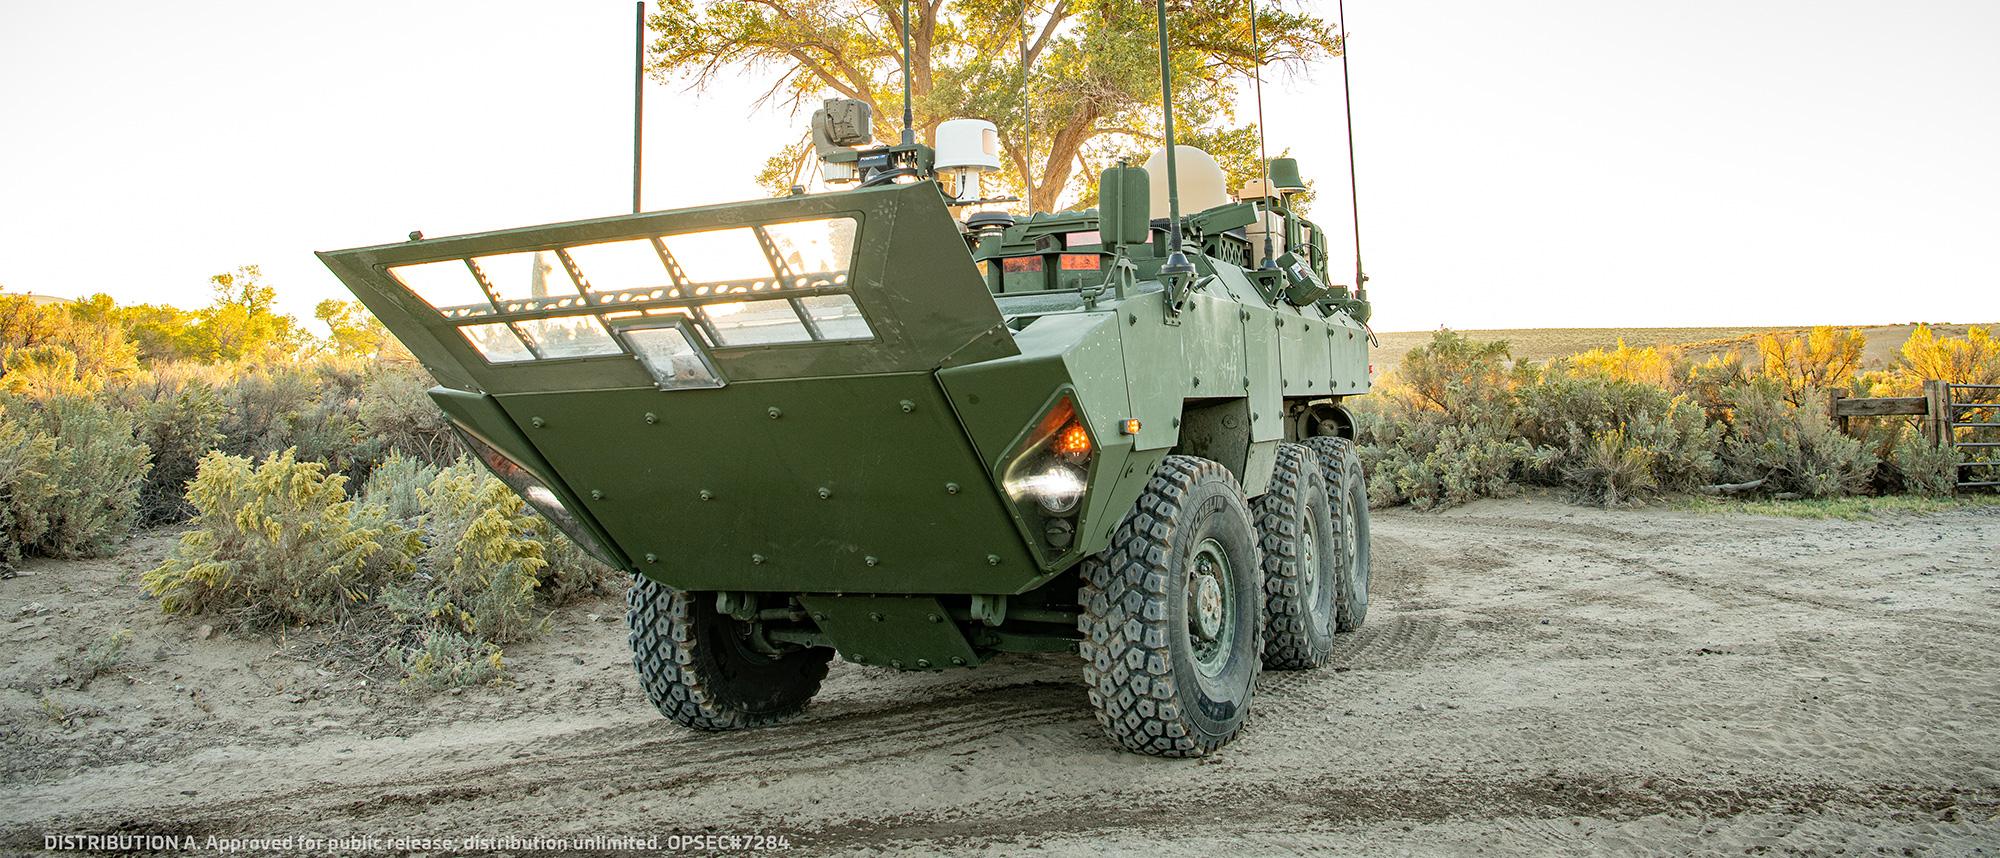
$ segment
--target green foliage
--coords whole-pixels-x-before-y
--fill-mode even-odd
[[[401,351],[400,347],[382,324],[359,302],[329,300],[321,301],[315,308],[314,317],[329,327],[327,346],[332,353],[345,357],[372,357]]]
[[[231,454],[258,457],[296,447],[299,458],[324,462],[337,473],[365,473],[366,464],[361,450],[363,430],[358,419],[360,388],[366,376],[353,365],[324,360],[309,364],[289,363],[246,366],[221,393],[226,409],[220,430],[226,439],[221,449]]]
[[[1000,128],[1005,158],[1000,190],[1022,196],[1034,210],[1054,210],[1115,157],[1159,145],[1159,80],[1153,6],[1124,0],[1070,0],[1033,8],[1011,0],[942,0],[911,6],[911,86],[918,138],[928,142],[939,121],[958,116],[987,118]],[[775,79],[764,98],[798,108],[829,92],[869,101],[880,139],[896,139],[901,128],[900,7],[868,0],[780,0],[751,4],[665,0],[648,23],[656,38],[650,49],[652,71],[703,86],[727,70],[769,70]],[[1239,182],[1254,172],[1254,158],[1240,158],[1247,130],[1228,125],[1238,86],[1259,55],[1248,38],[1248,21],[1243,4],[1222,0],[1172,0],[1177,129],[1194,139],[1209,135]],[[1313,15],[1274,5],[1260,9],[1261,52],[1274,73],[1301,70],[1341,50],[1330,23]],[[810,162],[809,149],[792,143],[775,155],[759,178],[779,192],[797,182]],[[1022,116],[1033,129],[1024,140]]]
[[[186,486],[195,476],[202,459],[225,440],[219,429],[225,416],[224,401],[205,379],[181,376],[154,379],[134,407],[137,437],[148,446],[151,456],[151,468],[140,494],[140,519],[143,524],[152,525],[180,521],[194,513],[186,498]]]
[[[464,635],[446,628],[431,627],[419,630],[410,646],[390,646],[384,650],[385,659],[404,675],[405,685],[422,691],[436,691],[458,686],[486,684],[499,680],[504,674],[502,651],[493,643]]]
[[[1358,430],[1363,464],[1369,475],[1370,504],[1382,506],[1409,503],[1421,509],[1442,508],[1477,498],[1512,494],[1517,477],[1530,461],[1534,450],[1515,431],[1513,387],[1522,374],[1510,367],[1506,343],[1477,343],[1451,331],[1438,331],[1428,343],[1409,352],[1396,378],[1384,381],[1377,394],[1361,401]]]
[[[256,361],[275,361],[291,356],[303,345],[305,336],[294,318],[275,312],[276,289],[264,282],[258,265],[247,265],[209,278],[216,301],[197,314],[198,322],[190,334],[190,344],[197,358],[211,362]]]
[[[85,686],[97,677],[116,671],[122,664],[134,635],[130,629],[119,629],[92,643],[76,662],[79,683]]]
[[[1533,451],[1524,441],[1506,434],[1494,420],[1457,423],[1440,412],[1406,412],[1402,419],[1371,422],[1372,430],[1361,435],[1363,462],[1369,476],[1370,505],[1385,506],[1408,503],[1422,510],[1458,505],[1480,497],[1502,497],[1514,494],[1516,477],[1530,460]]]
[[[419,459],[392,454],[370,473],[364,486],[361,501],[365,504],[381,506],[389,517],[414,524],[424,512],[422,493],[439,474],[440,469]]]
[[[467,634],[501,642],[517,639],[538,630],[541,619],[535,610],[537,589],[548,564],[537,518],[510,489],[472,462],[462,461],[440,472],[418,495],[425,548],[420,561],[428,574],[420,593],[406,590],[390,604],[402,614],[416,613]]]
[[[1923,433],[1908,426],[1897,425],[1885,452],[1879,454],[1883,460],[1878,479],[1888,491],[1920,496],[1949,497],[1955,493],[1962,459],[1955,446],[1933,444]]]
[[[1570,488],[1583,499],[1609,504],[1631,502],[1655,490],[1685,491],[1710,482],[1715,472],[1715,451],[1720,431],[1708,425],[1702,410],[1692,399],[1672,396],[1663,388],[1601,376],[1573,377],[1551,371],[1538,383],[1522,387],[1517,395],[1516,420],[1524,439],[1537,450],[1531,476],[1538,482]]]
[[[359,453],[361,457],[373,461],[382,461],[393,455],[412,457],[439,466],[449,464],[465,451],[449,421],[427,393],[434,383],[426,371],[412,361],[391,361],[373,365],[360,389],[355,417],[363,440]]]
[[[259,462],[215,452],[204,458],[187,494],[196,511],[192,526],[162,565],[144,575],[143,584],[167,612],[227,611],[254,625],[284,625],[335,620],[349,615],[393,575],[407,570],[418,547],[413,534],[387,517],[382,508],[348,500],[343,476],[327,474],[323,463],[299,461],[290,449]]]
[[[17,366],[32,366],[47,373],[58,363],[65,364],[72,380],[94,390],[106,379],[127,373],[135,366],[136,352],[113,315],[111,298],[99,295],[82,302],[41,303],[29,296],[0,295],[0,364],[11,373],[17,365],[14,356],[17,351],[39,350],[36,355]]]
[[[0,536],[0,558],[13,562],[25,554],[59,557],[107,556],[130,532],[137,521],[139,490],[148,468],[148,448],[134,440],[130,420],[98,401],[66,396],[37,400],[13,397],[0,402],[0,498],[4,498],[4,536]]]
[[[1860,440],[1841,433],[1817,408],[1794,405],[1790,398],[1799,394],[1782,382],[1759,379],[1730,388],[1725,394],[1732,406],[1727,416],[1720,450],[1721,472],[1725,481],[1738,482],[1766,479],[1765,491],[1811,498],[1825,498],[1861,492],[1869,485],[1877,460]]]

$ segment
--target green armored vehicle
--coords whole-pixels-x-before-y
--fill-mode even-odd
[[[664,715],[694,729],[765,726],[803,711],[833,659],[909,671],[973,667],[1008,652],[1078,651],[1095,714],[1116,743],[1140,753],[1191,757],[1227,743],[1244,722],[1261,668],[1309,669],[1328,662],[1334,637],[1366,617],[1369,552],[1364,482],[1343,400],[1369,389],[1367,305],[1361,294],[1330,285],[1323,233],[1291,207],[1304,183],[1286,158],[1231,199],[1212,159],[1189,147],[1162,149],[1151,166],[1107,169],[1097,209],[1019,217],[975,208],[979,173],[998,166],[990,124],[968,119],[938,128],[938,145],[870,146],[865,108],[833,101],[814,118],[825,176],[852,189],[321,253],[324,262],[437,378],[432,395],[477,455],[533,507],[606,563],[631,572],[629,633],[642,686]]]

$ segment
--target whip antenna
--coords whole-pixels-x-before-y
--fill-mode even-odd
[[[1031,215],[1033,211],[1033,183],[1030,175],[1032,164],[1032,141],[1031,102],[1029,91],[1028,49],[1029,18],[1027,0],[1023,0],[1020,15],[1019,52],[1022,106],[1022,186],[1028,198],[1027,210]]]
[[[915,143],[911,94],[910,23],[910,0],[903,0],[901,22],[902,73],[903,85],[903,128],[900,142],[906,146]]]
[[[635,4],[635,43],[633,149],[632,210],[635,214],[641,212],[641,202],[643,114],[643,85],[645,50],[644,44],[645,24],[645,0],[638,0]]]
[[[1262,62],[1261,44],[1258,35],[1256,0],[1249,0],[1250,14],[1250,32],[1254,57],[1253,76],[1254,80],[1260,162],[1261,193],[1265,196],[1260,217],[1269,217],[1270,175],[1262,94],[1261,66]],[[1263,262],[1259,268],[1275,268],[1273,238],[1267,222],[1259,225],[1263,232]]]
[[[1181,218],[1177,184],[1176,150],[1167,15],[1165,0],[1157,0],[1157,12],[1164,118],[1165,149],[1170,220],[1168,225],[1170,254],[1160,270],[1160,274],[1174,292],[1176,303],[1180,297],[1178,290],[1195,271],[1182,251]]]
[[[1347,120],[1348,156],[1350,171],[1350,197],[1355,249],[1355,298],[1366,302],[1366,278],[1362,263],[1360,230],[1358,212],[1358,189],[1356,181],[1354,138],[1351,103],[1351,79],[1348,73],[1349,35],[1344,22],[1344,0],[1338,0],[1337,5],[1338,24],[1341,36],[1344,106]]]

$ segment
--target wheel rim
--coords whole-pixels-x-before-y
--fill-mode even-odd
[[[1354,496],[1353,492],[1343,491],[1341,495],[1341,554],[1342,574],[1352,588],[1358,582],[1359,548],[1359,537]]]
[[[1187,584],[1188,635],[1197,667],[1204,675],[1217,676],[1228,661],[1235,634],[1234,597],[1228,585],[1231,579],[1229,558],[1218,541],[1210,537],[1198,545],[1191,559]]]
[[[1301,531],[1300,575],[1305,603],[1316,611],[1321,602],[1324,575],[1319,567],[1315,510],[1309,507],[1305,511]]]

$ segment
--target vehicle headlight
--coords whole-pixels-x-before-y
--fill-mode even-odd
[[[620,564],[549,486],[496,448],[454,424],[454,429],[465,444],[493,474],[524,500],[527,505],[587,553],[607,566],[622,568]]]
[[[1004,471],[1001,485],[1012,502],[1033,521],[1033,530],[1040,533],[1043,543],[1059,552],[1069,549],[1075,532],[1074,519],[1080,511],[1081,501],[1088,488],[1089,469],[1097,446],[1069,397],[1060,398],[1028,434]]]
[[[1077,467],[1058,463],[1041,472],[1026,475],[1007,481],[1007,491],[1016,498],[1031,498],[1044,510],[1053,515],[1061,516],[1069,514],[1075,510],[1086,488],[1085,473]]]

